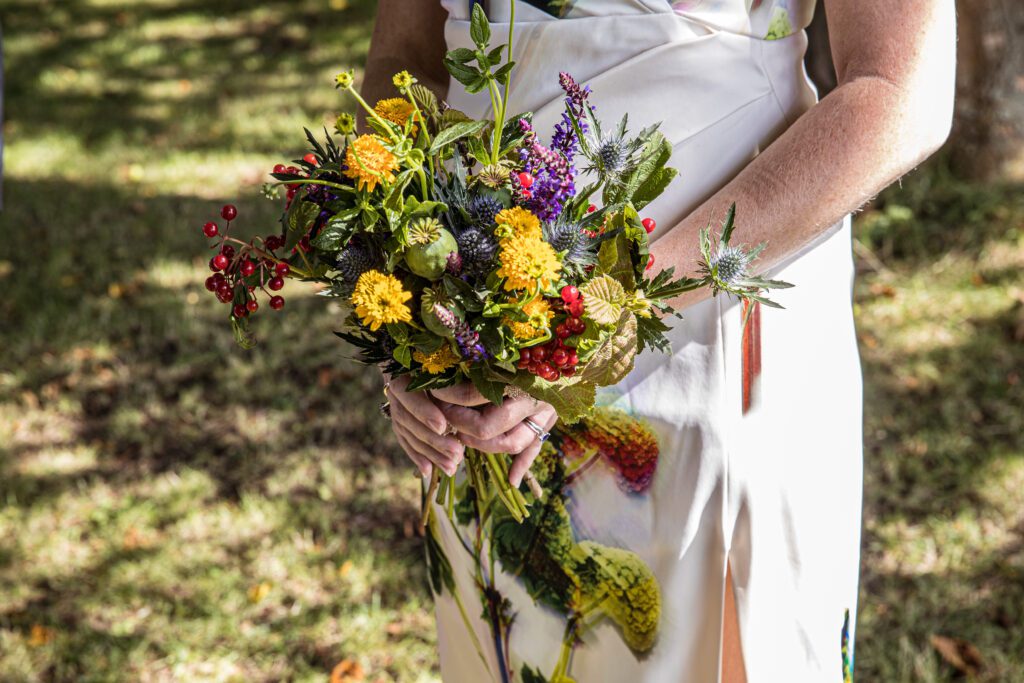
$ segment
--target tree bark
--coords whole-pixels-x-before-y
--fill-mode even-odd
[[[991,180],[999,178],[1024,179],[1024,4],[1018,0],[958,0],[958,72],[956,118],[948,147],[952,169],[962,177],[975,180]]]

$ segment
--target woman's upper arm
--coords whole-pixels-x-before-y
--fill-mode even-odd
[[[825,0],[833,56],[839,85],[861,79],[874,79],[882,88],[890,88],[900,93],[900,113],[916,126],[922,134],[936,138],[939,144],[947,137],[952,119],[955,84],[956,45],[956,24],[954,0]]]
[[[444,24],[448,14],[438,0],[379,0],[376,20],[372,38],[369,60],[378,60],[392,67],[405,68],[436,85],[447,85],[447,72],[442,64],[445,51]]]

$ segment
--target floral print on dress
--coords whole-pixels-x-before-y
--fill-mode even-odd
[[[432,515],[426,534],[426,551],[431,588],[436,595],[448,594],[454,599],[480,660],[497,662],[499,671],[490,671],[493,680],[521,683],[574,683],[572,668],[574,652],[586,646],[584,636],[598,624],[611,624],[634,657],[644,659],[657,645],[662,612],[662,592],[654,572],[636,552],[586,537],[574,519],[571,502],[573,489],[587,479],[614,477],[624,496],[646,496],[655,472],[659,451],[657,436],[646,422],[616,407],[602,406],[575,426],[556,426],[531,469],[545,495],[530,506],[530,516],[521,522],[515,521],[503,505],[494,505],[487,482],[469,475],[455,485],[455,504],[450,519],[443,514]],[[560,616],[559,632],[550,634],[558,655],[548,660],[524,661],[510,647],[510,639],[517,626],[517,613],[540,608]],[[470,556],[479,602],[474,604],[460,595],[453,576],[452,559],[447,556],[440,539],[441,525],[450,525],[459,541],[455,548]],[[490,631],[489,642],[476,637],[471,618],[482,614]],[[523,588],[528,600],[516,599],[501,588],[509,579]],[[493,648],[493,658],[485,655],[485,648]]]
[[[768,40],[778,40],[789,36],[804,28],[810,23],[814,6],[814,0],[669,0],[673,9],[677,12],[721,29],[741,33]]]
[[[627,4],[620,0],[519,0],[526,13],[558,19],[568,19],[621,14],[625,4],[635,11],[638,5],[653,13],[672,11],[714,28],[767,40],[776,40],[785,38],[805,28],[811,21],[815,0],[631,0]],[[506,21],[508,17],[508,0],[463,0],[470,8],[472,4],[482,4],[493,21]],[[450,4],[458,0],[442,0],[442,4]]]

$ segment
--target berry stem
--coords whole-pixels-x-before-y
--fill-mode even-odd
[[[230,241],[249,248],[251,252],[276,263],[282,263],[284,261],[250,243],[245,242],[236,238],[225,237],[225,241]],[[292,267],[292,271],[303,277],[312,278],[312,268],[308,272]],[[308,261],[306,264],[309,267]]]

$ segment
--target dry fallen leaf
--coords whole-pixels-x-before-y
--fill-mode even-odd
[[[53,630],[39,624],[34,624],[31,628],[29,636],[28,643],[31,647],[40,647],[50,642],[55,635]]]
[[[365,676],[365,672],[360,664],[352,660],[345,659],[338,663],[331,672],[330,683],[357,683],[364,680]]]
[[[969,675],[977,675],[983,667],[983,660],[980,651],[971,643],[965,640],[932,634],[930,638],[930,642],[942,659],[960,672]]]
[[[253,603],[259,603],[268,595],[272,587],[268,582],[263,582],[251,587],[248,592],[249,600]]]

